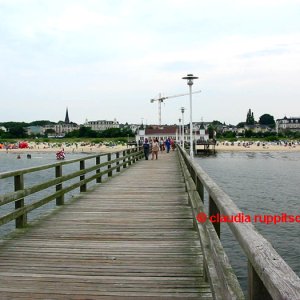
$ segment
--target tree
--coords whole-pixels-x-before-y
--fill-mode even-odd
[[[217,120],[213,120],[211,124],[213,126],[223,125],[222,122],[221,122]]]
[[[253,111],[252,113],[250,108],[247,114],[246,123],[248,125],[254,125],[255,123],[255,121]]]
[[[237,128],[244,128],[244,127],[246,123],[245,122],[241,122],[237,124]]]
[[[269,114],[263,114],[259,119],[259,124],[262,125],[266,125],[270,127],[275,127],[275,121],[273,116]]]
[[[251,138],[253,135],[253,131],[251,130],[245,130],[245,138]]]
[[[43,126],[52,124],[56,124],[55,123],[48,120],[38,120],[36,121],[31,122],[30,121],[29,126]]]
[[[7,132],[7,137],[16,138],[22,138],[27,137],[27,136],[26,132],[23,126],[21,125],[16,125],[10,128],[8,134]]]

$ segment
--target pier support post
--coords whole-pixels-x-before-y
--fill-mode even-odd
[[[116,163],[117,167],[118,166],[116,170],[116,172],[120,172],[120,165],[119,167],[120,162],[118,160]],[[119,159],[120,155],[120,152],[117,152],[116,155],[116,159]]]
[[[15,191],[22,190],[24,189],[24,179],[23,174],[19,175],[14,176],[14,185]],[[22,228],[26,226],[27,222],[27,213],[25,213],[20,216],[16,218],[15,223],[16,228]],[[24,198],[15,201],[15,209],[23,208],[24,206]]]
[[[218,208],[213,199],[209,195],[209,217],[214,216],[216,216],[220,214],[220,212]],[[220,222],[214,222],[212,223],[219,238],[220,238]]]
[[[124,158],[123,161],[123,168],[126,168],[126,158]],[[123,157],[127,156],[126,155],[126,151],[123,151]]]
[[[111,161],[111,153],[108,153],[107,158],[108,162]],[[109,171],[108,173],[108,177],[111,177],[112,175],[112,171]],[[108,164],[108,170],[112,169],[111,168],[111,164]]]
[[[131,165],[131,155],[130,156],[128,159],[128,165]],[[132,151],[130,148],[127,152],[127,154],[131,154],[131,153]]]
[[[58,178],[62,176],[62,165],[59,165],[55,167],[55,177]],[[56,204],[57,206],[64,205],[64,195],[62,195],[56,198]],[[58,191],[62,190],[62,183],[56,185],[56,191]]]
[[[81,160],[80,163],[80,170],[84,170],[85,168],[85,160]],[[80,192],[86,192],[86,184],[82,184],[80,187]],[[80,181],[84,180],[85,179],[85,175],[81,175],[80,177]]]
[[[97,156],[96,159],[96,165],[99,165],[101,163],[101,159],[100,156]],[[102,176],[101,175],[96,178],[96,183],[101,183],[102,179]],[[100,168],[96,170],[96,174],[97,174],[101,172]]]
[[[248,261],[248,299],[251,300],[272,300],[272,298],[261,280],[257,274],[250,261]]]
[[[204,188],[202,183],[198,177],[196,177],[195,180],[196,189],[203,203],[204,203]]]

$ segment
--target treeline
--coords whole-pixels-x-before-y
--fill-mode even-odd
[[[2,139],[19,138],[24,138],[28,137],[27,133],[25,128],[31,126],[43,126],[47,125],[56,124],[55,122],[52,122],[48,120],[41,120],[37,121],[34,121],[29,123],[23,122],[0,122],[0,127],[5,127],[7,131],[5,131],[0,128],[0,136]]]
[[[275,132],[254,132],[251,130],[245,130],[244,134],[229,131],[221,133],[222,132],[217,132],[216,137],[218,139],[227,139],[231,141],[235,141],[239,138],[244,138],[248,139],[251,138],[258,139],[262,139],[268,141],[276,141],[284,139],[300,139],[300,132],[287,131],[283,132],[279,132],[278,134]]]
[[[2,140],[9,139],[21,139],[28,138],[43,137],[47,138],[48,134],[52,134],[55,132],[49,128],[44,135],[37,134],[28,136],[25,128],[31,126],[42,126],[49,125],[57,123],[45,120],[40,121],[36,121],[28,123],[24,122],[4,122],[0,123],[0,137]],[[126,138],[130,137],[131,138],[135,136],[130,127],[125,125],[124,127],[120,128],[111,128],[100,132],[92,130],[90,127],[81,126],[79,130],[75,130],[65,135],[65,138],[113,138],[122,137]],[[2,130],[1,126],[5,127],[7,131]]]

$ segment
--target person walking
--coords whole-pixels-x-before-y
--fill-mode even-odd
[[[153,141],[152,146],[152,160],[153,160],[155,156],[156,160],[158,159],[159,143],[158,139],[156,137]]]
[[[148,160],[149,154],[150,146],[149,142],[147,138],[146,137],[143,144],[144,154],[145,160]]]
[[[170,144],[171,146],[170,140],[168,137],[165,142],[166,147],[167,151],[168,154],[170,151]]]

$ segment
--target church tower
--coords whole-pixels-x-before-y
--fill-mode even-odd
[[[66,113],[65,120],[65,124],[69,124],[70,122],[68,112],[68,108],[66,108]]]

